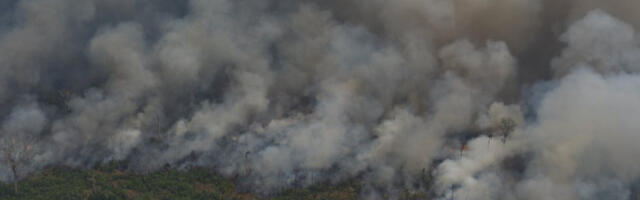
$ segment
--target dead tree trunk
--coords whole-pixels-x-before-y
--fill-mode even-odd
[[[0,159],[4,160],[9,166],[13,176],[14,192],[18,195],[18,182],[20,178],[19,175],[19,167],[24,167],[29,160],[32,159],[33,153],[32,144],[34,144],[36,140],[30,137],[22,136],[22,138],[0,138],[0,152],[3,154],[0,154]]]
[[[14,191],[17,196],[18,193],[18,185],[17,181],[14,181]]]
[[[18,193],[18,180],[19,180],[17,172],[17,168],[16,164],[11,164],[11,168],[13,175],[14,191],[17,196]]]

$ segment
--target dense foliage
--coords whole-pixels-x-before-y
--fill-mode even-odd
[[[288,190],[276,195],[269,197],[240,192],[232,180],[226,179],[206,169],[197,168],[186,171],[180,171],[169,169],[147,174],[139,174],[118,170],[117,163],[90,170],[63,168],[50,168],[34,174],[28,178],[19,182],[20,190],[18,194],[14,193],[12,184],[0,184],[0,199],[29,199],[33,200],[68,199],[170,199],[213,199],[236,200],[263,199],[285,200],[290,199],[357,199],[359,189],[355,183],[346,183],[336,186],[320,185],[309,188]]]

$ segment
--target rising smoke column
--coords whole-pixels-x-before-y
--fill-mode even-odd
[[[636,156],[638,102],[638,22],[634,12],[640,4],[628,1],[472,0],[327,1],[203,0],[180,1],[120,0],[10,0],[0,6],[0,80],[0,141],[36,137],[33,156],[20,171],[25,175],[47,166],[91,167],[118,160],[128,170],[145,173],[167,166],[183,169],[200,165],[228,177],[238,177],[238,184],[267,196],[287,188],[358,179],[363,186],[362,199],[397,198],[405,191],[426,193],[431,199],[627,199],[636,194],[638,175]],[[513,124],[507,136],[499,136],[500,126],[506,119]],[[0,166],[0,180],[12,181],[10,169]]]

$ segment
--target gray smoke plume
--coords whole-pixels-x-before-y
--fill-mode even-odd
[[[422,192],[430,199],[634,199],[640,195],[640,148],[640,127],[633,121],[640,118],[640,40],[638,35],[640,2],[620,0],[394,0],[322,0],[193,0],[189,1],[149,0],[10,0],[0,2],[0,144],[29,145],[30,157],[21,166],[19,178],[48,166],[88,168],[118,160],[124,169],[144,174],[167,166],[182,170],[201,166],[238,181],[241,187],[267,196],[289,188],[357,179],[362,186],[361,199],[397,199],[405,192]],[[0,181],[13,181],[8,159],[12,154],[2,154],[0,161]]]

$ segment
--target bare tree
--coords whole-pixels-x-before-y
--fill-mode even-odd
[[[502,142],[505,143],[507,138],[515,128],[516,127],[516,123],[511,119],[509,118],[505,118],[503,119],[502,119],[499,125],[499,133],[502,137]]]
[[[71,108],[69,106],[69,102],[73,97],[73,93],[71,90],[65,89],[61,89],[57,91],[57,94],[53,95],[51,97],[54,102],[53,103],[59,107],[64,113],[69,113],[71,112]]]
[[[490,145],[492,138],[495,136],[501,137],[501,141],[506,144],[506,140],[509,136],[514,130],[517,125],[516,124],[514,120],[510,118],[502,118],[499,122],[495,124],[491,127],[489,129],[485,130],[486,135],[489,137],[488,142],[489,146]]]
[[[36,142],[36,137],[23,136],[21,137],[8,137],[0,138],[0,159],[10,167],[12,174],[12,180],[14,184],[14,191],[17,195],[18,191],[18,183],[21,168],[30,162],[34,155],[33,146]]]

